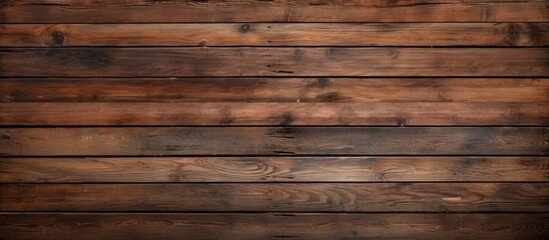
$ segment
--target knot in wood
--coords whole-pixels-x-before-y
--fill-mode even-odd
[[[54,44],[58,45],[62,45],[63,44],[65,40],[64,33],[57,31],[56,31],[51,34],[51,38]]]

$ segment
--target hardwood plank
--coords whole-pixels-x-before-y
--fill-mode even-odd
[[[201,214],[197,213],[159,214],[120,214],[0,214],[0,238],[8,240],[19,239],[48,239],[68,240],[79,239],[85,240],[106,239],[194,239],[215,240],[222,239],[233,240],[290,239],[371,239],[375,240],[392,239],[495,239],[545,239],[549,234],[549,215],[545,214],[325,214],[306,214],[302,213],[274,214]]]
[[[305,214],[301,213],[281,214],[190,214],[186,213],[170,214],[120,214],[0,214],[0,237],[7,240],[18,239],[43,239],[50,238],[62,240],[67,239],[128,239],[225,239],[252,240],[263,239],[397,239],[436,239],[442,236],[447,239],[545,239],[549,234],[549,218],[547,214]]]
[[[154,126],[163,125],[167,126],[180,125],[385,125],[392,126],[435,125],[544,125],[549,124],[549,104],[535,103],[530,104],[518,103],[370,103],[243,103],[207,103],[193,102],[191,103],[0,103],[0,125],[89,125],[99,126],[118,125],[150,125]]]
[[[441,181],[482,181],[545,182],[549,181],[549,157],[543,157],[180,157],[98,158],[5,158],[0,158],[0,183],[69,183],[162,182],[340,182],[407,182],[420,181],[424,182]]]
[[[262,1],[246,0],[200,1],[191,0],[171,1],[128,0],[121,2],[115,2],[107,0],[85,0],[81,1],[61,0],[4,0],[0,6],[1,23],[77,23],[88,22],[92,23],[101,22],[516,22],[543,22],[549,20],[548,3],[544,0],[513,1],[490,0],[474,0],[470,1],[450,0],[420,0],[398,1],[385,0],[367,1],[356,0],[338,1],[286,0]]]
[[[545,46],[549,45],[549,23],[382,23],[363,24],[337,23],[324,23],[286,24],[268,23],[248,24],[243,24],[80,24],[0,24],[0,46],[11,47],[82,46]]]
[[[181,78],[177,79],[163,78],[143,78],[133,79],[105,78],[94,79],[82,78],[5,78],[0,80],[0,102],[167,102],[298,102],[354,102],[359,103],[382,102],[474,102],[503,103],[549,103],[549,79],[541,78]]]
[[[178,77],[211,76],[227,77],[236,76],[531,76],[549,76],[549,48],[543,48],[200,48],[15,48],[0,48],[0,77]]]
[[[263,183],[224,183],[196,184],[187,184],[0,184],[0,211],[110,211],[147,212],[151,211],[214,212],[238,211],[299,212],[460,212],[524,212],[546,212],[549,205],[549,183],[279,183],[275,184]]]
[[[546,155],[549,151],[549,128],[543,127],[418,127],[411,128],[363,127],[182,127],[126,127],[124,128],[0,128],[0,155],[9,156],[35,156],[62,155],[71,156],[154,155],[262,155],[283,154],[310,155],[314,154],[327,155]]]

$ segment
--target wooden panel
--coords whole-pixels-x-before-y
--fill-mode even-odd
[[[415,125],[538,125],[549,124],[549,104],[534,103],[530,104],[497,103],[333,103],[197,103],[0,103],[0,125],[159,125],[390,125],[394,126]]]
[[[181,78],[177,79],[157,78],[120,79],[116,78],[99,79],[77,78],[8,78],[0,80],[0,102],[166,102],[320,102],[355,102],[359,103],[376,102],[458,102],[549,103],[549,79],[539,78],[373,78]]]
[[[87,22],[260,22],[264,21],[271,22],[494,22],[523,21],[540,22],[549,20],[548,3],[544,0],[513,1],[490,0],[474,0],[470,1],[450,0],[416,0],[402,1],[380,0],[371,1],[351,0],[346,1],[288,0],[261,1],[247,0],[205,1],[188,0],[174,1],[127,0],[122,2],[115,2],[107,0],[85,0],[81,1],[61,0],[4,0],[0,7],[1,21],[8,23],[51,23],[66,22],[70,23]]]
[[[30,46],[34,47],[49,46],[458,46],[549,46],[549,24],[543,23],[421,23],[350,24],[346,23],[322,24],[317,23],[293,24],[265,23],[265,24],[107,24],[8,24],[0,25],[0,46]]]
[[[48,239],[68,240],[79,239],[85,240],[106,239],[194,239],[215,240],[222,239],[233,240],[292,239],[318,240],[323,239],[370,239],[374,240],[393,239],[438,239],[442,236],[446,239],[545,239],[549,234],[549,216],[545,214],[387,214],[215,214],[158,214],[4,214],[0,215],[0,238],[8,240],[17,239]]]
[[[411,76],[549,76],[549,48],[369,48],[197,48],[52,48],[48,49],[34,48],[0,48],[0,76],[5,77],[165,77],[218,76],[222,77],[235,76]]]
[[[322,239],[354,240],[377,239],[549,239],[549,2],[545,0],[122,0],[0,0],[0,240],[27,239],[237,239],[241,240]]]
[[[539,127],[423,127],[405,128],[369,127],[196,127],[127,127],[125,128],[0,128],[0,155],[42,156],[53,155],[190,155],[241,155],[298,154],[363,155],[367,154],[378,155],[541,155],[549,153],[549,128]]]
[[[18,182],[25,183],[104,182],[108,183],[121,182],[302,182],[310,181],[317,182],[397,182],[420,181],[424,182],[435,181],[509,181],[518,182],[539,181],[549,181],[549,157],[543,157],[290,157],[184,157],[174,158],[170,157],[138,158],[0,158],[0,183]]]
[[[354,212],[477,212],[485,211],[496,212],[502,211],[509,212],[529,211],[534,212],[546,212],[549,205],[549,183],[358,183],[284,183],[272,184],[266,183],[214,184],[188,184],[8,184],[0,185],[0,211],[134,211],[138,212],[159,211],[190,211],[194,212],[207,211],[239,211]]]

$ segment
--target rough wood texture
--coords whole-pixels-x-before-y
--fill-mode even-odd
[[[0,77],[179,77],[212,76],[226,77],[231,76],[409,76],[536,76],[544,77],[549,75],[549,48],[285,48],[196,48],[51,48],[47,49],[35,48],[0,48]]]
[[[0,25],[0,46],[8,47],[83,46],[545,46],[549,45],[549,23],[384,23],[361,24],[333,23],[279,24],[275,23],[245,24],[81,24],[8,24]]]
[[[504,103],[370,103],[217,103],[200,103],[195,103],[0,103],[0,125],[93,125],[97,126],[118,125],[236,125],[384,125],[391,126],[434,125],[540,125],[549,124],[549,104],[534,103],[530,104]]]
[[[467,239],[549,239],[549,0],[97,0],[0,0],[0,240],[43,239],[105,239],[109,240],[142,239],[270,240],[325,239],[339,240],[436,239],[460,240]]]
[[[129,79],[107,78],[92,79],[84,78],[5,78],[0,81],[0,102],[198,102],[354,102],[359,103],[382,102],[476,102],[499,103],[549,103],[549,79],[543,78],[180,78],[176,79],[160,78],[145,78]]]
[[[22,239],[47,239],[68,240],[79,239],[83,240],[110,239],[145,239],[170,240],[174,239],[235,240],[252,240],[293,239],[315,240],[324,239],[370,239],[374,240],[397,239],[440,239],[465,240],[487,239],[508,240],[519,239],[530,240],[545,239],[549,234],[549,216],[545,214],[302,214],[298,213],[274,214],[155,214],[0,214],[0,238],[7,240]]]
[[[167,211],[197,212],[204,211],[218,212],[231,211],[334,212],[492,212],[546,212],[549,205],[549,183],[283,183],[197,184],[41,184],[37,185],[19,184],[10,184],[0,185],[0,211],[129,211],[134,212]]]
[[[328,1],[310,0],[279,0],[265,1],[243,0],[205,1],[188,0],[174,1],[127,0],[120,2],[105,0],[84,0],[80,1],[62,0],[4,0],[0,5],[0,22],[11,23],[77,23],[88,22],[92,23],[107,22],[543,22],[549,20],[548,2],[544,0],[530,0],[526,1],[508,0],[472,0],[468,1],[454,0],[376,0],[372,1],[352,0],[332,0]]]
[[[424,182],[441,181],[471,182],[476,181],[549,182],[549,157],[206,157],[102,158],[0,158],[0,183],[16,182],[21,183],[70,183],[157,182],[322,182],[407,182],[420,181]]]
[[[419,127],[410,128],[366,127],[189,127],[127,127],[125,128],[0,128],[0,155],[10,156],[87,155],[255,155],[286,154],[307,155],[311,154],[334,155],[428,155],[544,155],[549,153],[549,128],[543,127]]]

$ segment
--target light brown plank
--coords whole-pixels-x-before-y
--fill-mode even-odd
[[[81,46],[545,46],[549,45],[549,23],[392,23],[378,24],[321,23],[289,24],[266,23],[250,24],[243,24],[8,24],[0,25],[0,46],[10,47]]]
[[[176,79],[162,78],[148,78],[128,79],[106,78],[93,79],[83,78],[5,78],[0,81],[0,102],[298,102],[354,102],[359,103],[382,102],[476,102],[499,103],[549,103],[549,79],[541,78],[180,78]]]
[[[0,48],[0,77],[171,77],[216,76],[220,77],[243,76],[515,76],[544,77],[549,76],[549,48],[205,48],[194,48],[8,48]]]
[[[0,155],[11,156],[51,156],[70,155],[74,156],[135,155],[260,155],[285,154],[308,155],[316,154],[327,155],[546,155],[549,151],[549,128],[543,127],[405,127],[398,128],[378,127],[145,127],[99,128],[0,128]]]
[[[543,157],[182,157],[96,158],[0,158],[0,183],[16,182],[23,183],[69,183],[160,182],[304,182],[310,181],[317,182],[407,182],[420,181],[424,182],[441,181],[489,181],[538,182],[549,181],[549,157]]]
[[[163,125],[167,126],[182,125],[385,125],[389,126],[438,125],[442,126],[457,125],[549,125],[549,104],[535,103],[529,104],[519,103],[358,103],[207,103],[191,102],[193,103],[0,103],[0,125],[88,125],[100,126],[117,125]]]
[[[263,183],[244,183],[236,184],[228,183],[192,184],[187,184],[8,184],[0,185],[0,211],[125,211],[132,212],[167,211],[198,212],[202,211],[215,212],[238,211],[331,212],[488,212],[546,212],[549,205],[549,183],[279,183],[275,184]]]
[[[544,0],[512,1],[490,0],[474,0],[470,1],[450,0],[409,0],[405,1],[377,0],[372,1],[350,0],[343,1],[291,0],[258,1],[250,0],[202,1],[189,0],[173,1],[128,0],[121,2],[105,0],[85,0],[81,1],[61,0],[4,0],[0,6],[1,22],[10,23],[77,23],[88,22],[92,23],[103,22],[516,22],[543,22],[549,20],[548,3]]]

